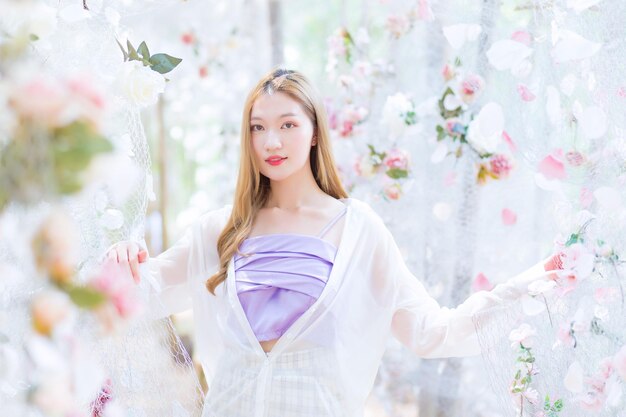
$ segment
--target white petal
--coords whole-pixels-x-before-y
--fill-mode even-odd
[[[619,210],[621,209],[622,202],[621,201],[621,197],[618,191],[610,187],[605,186],[597,189],[592,193],[600,205],[608,211]]]
[[[546,90],[547,97],[546,102],[546,111],[549,119],[552,125],[556,126],[560,124],[561,118],[561,111],[560,96],[558,90],[552,86],[548,86]]]
[[[109,230],[116,230],[122,227],[124,223],[124,217],[123,213],[119,210],[115,209],[107,209],[103,215],[100,220],[102,226]]]
[[[572,74],[567,74],[562,80],[560,84],[560,88],[563,93],[564,94],[569,97],[572,95],[576,86],[577,80],[576,76]]]
[[[477,117],[479,120],[480,131],[485,136],[491,136],[495,134],[500,134],[504,128],[504,115],[501,106],[494,102],[489,102],[481,109]]]
[[[553,57],[556,63],[561,63],[574,60],[578,60],[591,57],[600,49],[602,44],[590,41],[575,33],[567,30],[561,30],[559,33],[559,39],[553,49]]]
[[[564,380],[564,385],[570,392],[574,393],[578,393],[582,392],[583,388],[583,371],[582,367],[578,361],[574,361],[569,367]]]
[[[504,70],[514,68],[531,55],[533,51],[532,49],[521,43],[508,39],[495,42],[486,53],[489,61],[492,66],[498,70]]]
[[[450,217],[452,213],[452,208],[449,204],[441,202],[440,203],[436,203],[433,208],[433,213],[437,219],[443,222],[447,221]]]
[[[461,100],[454,94],[448,94],[445,98],[443,104],[445,109],[449,111],[455,110],[455,109],[459,108],[462,104]]]
[[[534,177],[536,185],[540,188],[547,191],[558,191],[561,187],[561,182],[558,180],[551,180],[547,179],[544,175],[540,173],[536,173]]]
[[[545,304],[541,301],[529,296],[525,296],[521,298],[522,309],[524,314],[528,316],[534,316],[539,314],[546,310]]]
[[[579,118],[580,127],[584,136],[590,139],[597,139],[603,136],[607,130],[607,117],[604,111],[600,107],[594,106],[590,106],[583,111]]]
[[[482,30],[480,26],[476,24],[456,24],[443,27],[443,31],[444,35],[454,50],[455,49],[459,49],[467,42],[475,40]]]
[[[448,149],[447,145],[443,142],[439,142],[436,149],[435,150],[431,156],[431,161],[434,165],[435,164],[439,163],[444,160],[448,153]]]

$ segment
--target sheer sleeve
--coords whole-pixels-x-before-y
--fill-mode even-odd
[[[543,265],[545,261],[540,262],[529,269],[488,291],[481,291],[473,294],[456,308],[441,307],[435,299],[429,295],[421,282],[409,271],[397,246],[390,232],[383,224],[380,233],[381,237],[376,256],[379,268],[392,283],[395,291],[391,327],[393,336],[419,356],[425,358],[470,356],[480,354],[480,347],[473,320],[475,314],[504,303],[514,301],[527,292],[528,284],[547,275]]]
[[[217,271],[217,263],[219,259],[217,252],[217,239],[221,230],[222,221],[230,205],[225,208],[214,210],[204,214],[187,228],[180,239],[169,248],[156,257],[149,257],[144,270],[144,276],[153,289],[149,301],[150,314],[157,317],[162,317],[189,309],[192,305],[191,288],[191,280],[198,278],[208,278],[208,274],[212,274]]]

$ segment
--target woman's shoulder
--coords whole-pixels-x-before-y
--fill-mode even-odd
[[[371,205],[364,201],[353,197],[350,197],[344,200],[351,208],[355,216],[360,220],[367,226],[377,227],[384,226],[384,223],[381,217],[375,210]]]
[[[206,211],[197,218],[196,222],[196,226],[202,229],[207,230],[207,229],[212,230],[221,231],[228,219],[232,210],[232,204],[227,204],[217,208]]]

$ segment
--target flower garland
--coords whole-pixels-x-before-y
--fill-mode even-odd
[[[476,155],[479,159],[476,179],[479,184],[484,184],[490,179],[498,180],[508,177],[513,167],[510,156],[496,152],[506,134],[503,130],[504,121],[501,107],[495,103],[487,103],[477,115],[471,111],[471,107],[482,94],[485,88],[485,80],[475,73],[462,76],[461,61],[457,58],[454,63],[445,65],[442,71],[442,75],[445,81],[445,88],[438,102],[438,107],[442,122],[436,125],[437,140],[447,154],[452,154],[458,159],[464,154],[464,149],[468,149]],[[452,151],[448,150],[449,144],[456,148]]]

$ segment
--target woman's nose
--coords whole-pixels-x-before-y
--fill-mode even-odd
[[[282,145],[279,135],[274,132],[271,129],[268,133],[266,143],[265,141],[265,146],[266,150],[281,149]]]

